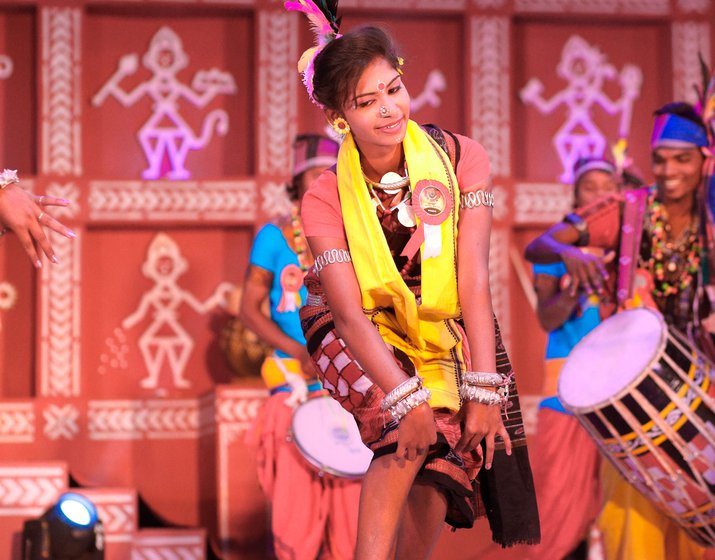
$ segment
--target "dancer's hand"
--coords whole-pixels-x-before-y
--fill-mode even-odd
[[[507,455],[511,455],[512,447],[509,436],[501,418],[501,410],[499,406],[482,404],[471,401],[465,401],[460,410],[453,418],[452,422],[460,422],[462,429],[462,435],[454,450],[461,453],[470,452],[479,446],[483,438],[486,445],[485,468],[490,469],[493,461],[495,438],[497,434],[501,436],[505,443],[505,448]]]
[[[68,238],[74,238],[75,234],[60,222],[51,216],[43,208],[47,206],[67,206],[69,201],[49,196],[35,196],[15,185],[9,185],[0,191],[0,229],[7,228],[13,231],[17,236],[22,246],[36,267],[40,269],[41,265],[38,250],[38,246],[52,262],[58,262],[51,244],[43,229],[46,227]]]
[[[575,295],[579,287],[582,287],[586,293],[590,294],[594,292],[601,294],[604,288],[604,284],[609,275],[606,269],[605,264],[612,261],[616,254],[612,252],[608,253],[605,257],[597,254],[590,250],[583,250],[574,246],[567,246],[560,254],[565,266],[572,278],[572,282],[569,288],[570,295]]]
[[[426,454],[429,447],[437,442],[437,434],[436,427],[432,410],[427,403],[423,403],[406,414],[400,421],[398,435],[398,444],[396,454],[397,459],[415,460],[419,456]]]

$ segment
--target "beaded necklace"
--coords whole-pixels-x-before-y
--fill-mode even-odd
[[[370,188],[380,190],[388,194],[394,194],[403,189],[409,186],[410,182],[409,177],[402,177],[397,181],[389,183],[376,182],[371,180],[366,175],[362,175]]]
[[[663,204],[651,194],[649,217],[650,221],[651,245],[651,252],[648,265],[653,274],[654,280],[653,294],[657,297],[661,298],[675,295],[691,286],[700,266],[700,241],[697,232],[697,221],[694,217],[688,229],[684,231],[681,237],[682,241],[677,243],[668,239],[671,228],[667,220],[666,212]]]
[[[294,206],[291,211],[291,228],[293,236],[294,246],[295,250],[301,270],[305,273],[309,269],[312,264],[300,216],[298,207]]]

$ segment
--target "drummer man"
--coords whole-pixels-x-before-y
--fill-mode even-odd
[[[633,238],[634,254],[638,254],[638,270],[632,279],[616,278],[617,258],[608,264],[595,254],[580,250],[584,246],[598,247],[607,252],[626,248],[621,235],[624,201],[623,195],[612,195],[576,212],[530,243],[526,250],[526,258],[535,263],[563,262],[574,283],[573,288],[603,295],[605,299],[617,300],[616,287],[631,283],[637,287],[633,298],[619,307],[642,305],[658,308],[669,326],[710,338],[708,319],[695,313],[711,309],[709,301],[703,301],[709,289],[698,290],[701,272],[710,266],[703,257],[702,249],[706,240],[703,232],[711,227],[710,214],[700,207],[698,192],[703,184],[703,169],[708,143],[707,130],[694,108],[687,103],[670,103],[656,111],[651,144],[651,168],[656,180],[654,187],[635,193],[643,200],[645,215],[642,224],[634,221],[634,230],[642,234]],[[605,504],[597,522],[603,537],[605,557],[611,560],[640,560],[701,559],[705,551],[688,539],[684,532],[620,476],[613,467],[604,461],[602,487]],[[628,271],[621,266],[622,275]]]
[[[263,362],[261,374],[271,395],[259,413],[248,440],[257,446],[258,478],[272,508],[271,520],[275,554],[277,559],[353,558],[356,538],[360,482],[320,476],[288,439],[294,408],[309,398],[325,394],[307,352],[298,313],[307,295],[303,282],[304,274],[314,262],[304,236],[299,212],[302,196],[309,185],[323,170],[336,163],[339,145],[328,137],[312,134],[298,135],[294,141],[293,176],[287,190],[293,202],[291,213],[263,226],[254,240],[244,286],[239,319],[276,351]],[[261,311],[266,301],[270,307],[270,319]]]

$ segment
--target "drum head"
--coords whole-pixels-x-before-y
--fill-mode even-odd
[[[667,329],[661,315],[654,311],[644,308],[624,311],[607,319],[588,334],[573,348],[560,374],[558,385],[559,396],[565,406],[577,412],[581,409],[589,409],[602,404],[620,393],[645,371],[659,354],[665,342]]]
[[[374,454],[362,442],[358,428],[352,415],[343,409],[341,405],[331,397],[322,396],[308,400],[295,410],[292,421],[292,432],[294,441],[304,457],[320,471],[344,478],[360,478],[367,470]]]

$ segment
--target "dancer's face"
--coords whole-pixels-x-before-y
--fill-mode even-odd
[[[652,170],[655,177],[658,190],[663,202],[676,202],[692,194],[700,184],[702,177],[703,156],[699,148],[669,148],[663,147],[655,149],[652,153]]]
[[[393,147],[401,143],[405,136],[410,109],[410,97],[397,70],[384,58],[376,58],[364,71],[357,84],[355,97],[345,106],[344,113],[357,144],[364,150],[373,147]]]
[[[606,195],[617,192],[618,186],[612,174],[599,170],[591,170],[584,174],[579,180],[576,186],[576,209],[585,206]]]

